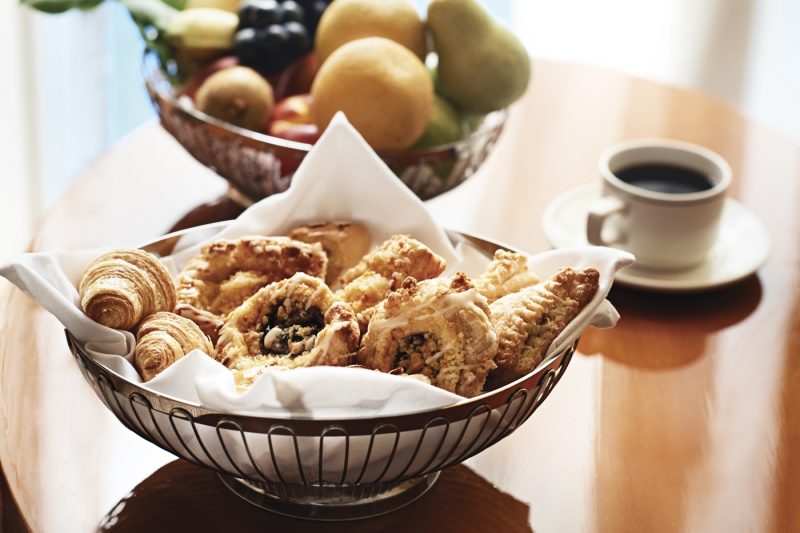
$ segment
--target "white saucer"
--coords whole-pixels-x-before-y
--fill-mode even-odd
[[[741,204],[731,199],[727,199],[723,212],[718,238],[705,261],[699,265],[688,269],[673,271],[654,270],[633,265],[617,273],[616,279],[619,283],[634,287],[667,292],[684,292],[704,290],[729,284],[753,274],[766,262],[770,249],[770,236],[761,221]],[[566,192],[555,199],[546,209],[543,216],[543,224],[546,237],[554,248],[586,246],[586,220],[589,206],[600,194],[599,184],[588,184]]]

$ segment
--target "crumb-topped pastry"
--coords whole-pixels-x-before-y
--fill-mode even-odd
[[[332,286],[343,271],[357,264],[369,250],[373,240],[365,226],[349,222],[319,222],[297,227],[289,233],[289,238],[309,243],[320,243],[328,256],[328,265],[326,283]]]
[[[549,346],[570,321],[575,318],[594,296],[598,289],[599,272],[591,267],[583,270],[564,268],[545,281],[500,298],[490,305],[491,319],[500,341],[495,361],[498,367],[491,372],[490,380],[494,386],[508,383],[532,371],[542,361]]]
[[[358,355],[359,364],[386,372],[398,367],[408,374],[422,374],[429,378],[432,384],[469,398],[480,393],[488,373],[494,366],[493,359],[497,350],[497,339],[489,317],[490,312],[485,298],[478,293],[466,275],[458,273],[453,277],[418,281],[408,277],[399,289],[392,292],[377,307],[370,321]]]
[[[358,348],[359,331],[355,315],[348,305],[336,298],[322,280],[302,273],[298,273],[290,278],[273,283],[261,289],[228,315],[221,328],[216,348],[217,358],[234,372],[238,383],[249,384],[258,376],[258,368],[274,366],[289,368],[320,365],[347,366]]]
[[[534,272],[528,268],[528,259],[526,255],[520,253],[499,249],[495,253],[485,272],[473,280],[476,289],[491,303],[504,296],[518,291],[524,288],[538,283],[539,279]]]
[[[325,277],[328,261],[321,245],[305,243],[284,237],[268,237],[252,236],[233,240],[218,240],[203,247],[200,254],[188,262],[178,277],[178,284],[176,312],[181,315],[194,321],[213,339],[217,339],[218,329],[225,316],[264,286],[302,272],[314,277]]]
[[[397,287],[408,277],[412,277],[419,281],[437,277],[446,269],[446,261],[422,243],[406,235],[395,235],[384,242],[377,248],[362,258],[359,263],[342,274],[337,281],[341,288],[337,293],[344,301],[348,302],[359,316],[359,322],[364,330],[374,310],[374,306],[384,299],[389,292]]]

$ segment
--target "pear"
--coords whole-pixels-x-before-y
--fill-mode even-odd
[[[435,95],[432,117],[425,131],[420,139],[414,145],[413,149],[427,149],[459,141],[464,135],[461,118],[458,112],[454,109],[452,105],[439,95]]]
[[[498,23],[474,0],[431,0],[428,9],[428,24],[438,56],[438,85],[440,92],[465,112],[476,113],[485,113],[506,107],[522,95],[527,87],[531,74],[531,61],[523,45],[509,30]]]

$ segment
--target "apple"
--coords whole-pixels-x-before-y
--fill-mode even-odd
[[[285,70],[282,87],[283,91],[282,96],[290,96],[310,92],[313,81],[319,68],[319,63],[313,51],[299,59],[295,63]]]
[[[269,132],[270,135],[293,141],[310,144],[314,144],[318,140],[320,135],[318,127],[314,124],[299,124],[286,121],[276,121],[271,124]]]
[[[294,141],[312,144],[319,138],[319,130],[312,120],[311,111],[311,94],[300,94],[285,98],[276,103],[271,114],[271,119],[267,133],[270,135]]]

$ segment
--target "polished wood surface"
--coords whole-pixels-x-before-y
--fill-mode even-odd
[[[433,491],[402,512],[350,526],[361,532],[395,529],[487,531],[800,531],[800,231],[800,147],[786,137],[745,118],[729,106],[704,95],[583,66],[537,61],[534,82],[525,97],[516,105],[500,142],[477,176],[454,191],[430,202],[430,208],[445,225],[481,234],[535,252],[547,249],[540,216],[550,200],[569,188],[597,179],[596,160],[603,149],[620,140],[645,137],[671,137],[699,143],[722,153],[735,171],[731,194],[761,218],[774,238],[770,262],[757,274],[726,288],[694,295],[654,294],[617,287],[610,297],[623,316],[616,329],[587,331],[566,375],[537,413],[511,436],[458,468],[447,471]],[[32,531],[89,531],[99,526],[117,531],[175,530],[191,524],[198,532],[238,527],[264,530],[321,529],[321,524],[289,521],[241,504],[219,484],[213,474],[180,461],[126,430],[96,399],[68,352],[60,323],[18,290],[4,287],[0,308],[0,459],[8,486],[3,495],[3,524],[15,506]],[[43,221],[31,246],[34,251],[142,243],[172,227],[229,217],[236,209],[219,198],[226,184],[194,161],[154,122],[131,135],[83,174]]]

